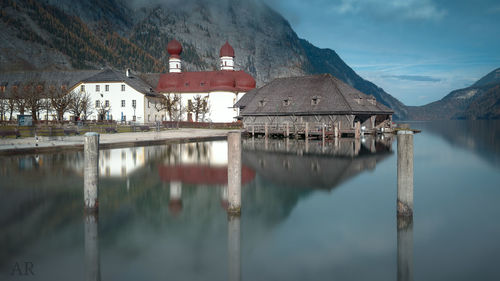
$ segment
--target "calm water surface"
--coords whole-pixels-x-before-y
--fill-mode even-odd
[[[225,141],[104,150],[100,154],[99,216],[95,218],[83,216],[83,154],[77,152],[0,158],[0,280],[153,280],[279,280],[397,280],[398,265],[396,203],[396,141],[386,137],[377,139],[366,138],[359,143],[343,139],[339,143],[301,142],[246,140],[243,145],[242,193],[242,214],[240,218],[228,218],[225,209],[227,205],[227,145]],[[458,122],[412,123],[412,127],[424,130],[414,137],[415,209],[413,224],[413,272],[413,280],[500,280],[500,122]],[[33,276],[20,276],[16,264],[24,271],[25,262],[33,263]]]

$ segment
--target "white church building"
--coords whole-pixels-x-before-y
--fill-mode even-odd
[[[220,49],[220,65],[218,71],[181,72],[182,64],[181,58],[182,48],[180,43],[174,39],[168,43],[167,48],[169,55],[169,72],[160,76],[156,89],[156,93],[168,95],[179,95],[181,98],[181,108],[188,109],[183,119],[187,121],[231,122],[234,122],[239,114],[238,109],[233,106],[245,93],[255,88],[256,83],[253,77],[249,74],[243,71],[239,71],[235,70],[234,59],[235,55],[234,50],[227,41]],[[208,111],[204,120],[196,119],[193,112],[190,109],[197,96],[202,98],[208,103]]]

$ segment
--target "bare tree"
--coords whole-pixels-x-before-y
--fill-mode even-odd
[[[83,120],[87,120],[90,115],[92,114],[94,109],[90,95],[87,94],[83,99],[82,106]]]
[[[72,97],[72,98],[71,102],[69,106],[69,110],[74,116],[78,118],[83,118],[81,119],[86,120],[88,116],[92,113],[92,106],[91,101],[90,94],[80,91],[76,93],[75,92],[71,93]]]
[[[41,83],[37,83],[32,81],[28,81],[23,88],[24,94],[24,99],[26,104],[26,108],[30,109],[32,117],[34,121],[38,120],[39,111],[41,110],[43,103],[44,94],[44,90],[45,86],[43,82]]]
[[[200,115],[204,117],[207,112],[208,114],[208,106],[207,97],[203,97],[200,95],[196,95],[193,100],[192,105],[192,110],[191,112],[195,114],[195,120],[193,121],[197,122],[200,121]]]
[[[20,85],[15,85],[12,87],[11,94],[11,98],[19,114],[23,115],[25,114],[26,104],[26,100],[23,96],[20,89]],[[10,120],[12,120],[13,109],[11,112]]]
[[[111,111],[111,106],[101,100],[100,100],[98,105],[97,103],[95,108],[97,112],[99,121],[103,121],[104,120],[106,115]]]
[[[0,121],[3,121],[7,118],[5,118],[7,109],[7,103],[6,99],[2,99],[4,98],[0,99]]]
[[[45,113],[45,118],[48,124],[50,114],[52,111],[52,106],[51,101],[49,97],[47,97],[43,100],[42,105],[42,109]]]
[[[165,94],[167,95],[162,95],[162,97],[155,103],[155,107],[158,112],[161,111],[165,110],[167,112],[170,121],[173,121],[174,116],[179,109],[180,97],[179,95],[171,94]]]
[[[65,113],[67,112],[72,101],[73,97],[70,93],[68,93],[66,85],[57,86],[59,85],[51,85],[49,88],[49,96],[52,106],[56,113],[58,121],[62,121]]]
[[[16,108],[16,101],[14,97],[13,96],[9,96],[7,100],[7,106],[9,113],[9,121],[12,121],[13,114]]]
[[[175,121],[182,121],[184,115],[189,112],[187,107],[182,104],[182,102],[181,97],[178,104],[178,106],[177,110],[172,113],[172,120]]]

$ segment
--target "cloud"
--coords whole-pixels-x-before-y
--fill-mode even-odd
[[[386,18],[391,19],[418,20],[440,20],[447,14],[446,10],[438,7],[432,0],[341,0],[337,1],[331,6],[329,10],[340,15],[351,15],[362,14],[380,19]]]
[[[384,75],[381,77],[388,78],[392,78],[400,80],[404,80],[420,82],[438,82],[442,81],[442,79],[429,76],[413,75]]]

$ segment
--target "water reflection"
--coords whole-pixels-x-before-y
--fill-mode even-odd
[[[237,281],[241,280],[241,243],[240,220],[240,216],[236,215],[228,214],[228,239],[227,243],[228,247],[228,281]]]
[[[442,137],[449,143],[474,152],[475,154],[479,155],[493,165],[500,168],[500,120],[467,120],[457,121],[446,121],[420,122],[412,123],[412,127],[418,128]]]
[[[260,176],[278,186],[330,189],[366,170],[373,170],[378,163],[392,154],[392,136],[380,136],[378,137],[366,137],[360,140],[350,139],[337,139],[331,142],[324,143],[320,141],[278,140],[246,139],[243,143],[243,163],[254,170]]]
[[[397,221],[397,281],[413,281],[413,217],[408,217],[398,216]]]
[[[51,268],[52,264],[43,260],[83,265],[78,279],[92,280],[113,279],[130,280],[139,273],[146,279],[157,279],[156,271],[168,272],[172,279],[207,280],[240,280],[245,267],[241,262],[245,244],[252,248],[260,245],[259,239],[266,236],[284,222],[300,200],[314,192],[314,188],[332,189],[340,183],[364,171],[373,169],[377,163],[392,153],[390,138],[367,138],[358,142],[346,139],[323,143],[312,141],[306,142],[268,140],[267,144],[258,140],[244,140],[242,160],[242,217],[227,217],[224,209],[227,205],[227,145],[226,141],[174,144],[148,147],[105,150],[100,153],[100,217],[85,217],[82,231],[83,176],[83,158],[80,152],[0,158],[2,179],[0,191],[0,204],[4,211],[0,213],[0,246],[3,250],[0,259],[0,268],[5,268],[16,259],[37,256],[36,263],[41,268]],[[67,279],[75,279],[74,270],[64,269],[61,274]],[[52,280],[50,275],[38,274],[38,280]],[[249,230],[242,240],[240,227]],[[54,249],[54,240],[65,241],[57,244],[59,251]],[[101,271],[101,255],[105,270]]]
[[[84,238],[85,272],[85,281],[100,281],[101,279],[100,266],[99,249],[98,216],[97,214],[86,214],[84,217]]]

